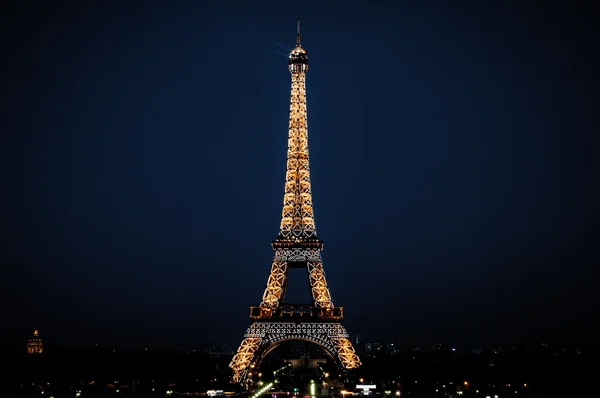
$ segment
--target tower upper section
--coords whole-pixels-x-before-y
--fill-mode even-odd
[[[273,247],[277,246],[295,244],[308,244],[317,247],[322,246],[316,235],[313,213],[309,159],[307,123],[306,93],[305,80],[308,60],[306,52],[300,45],[299,19],[298,19],[296,42],[296,47],[291,51],[288,66],[291,74],[290,112],[289,121],[286,175],[282,216],[279,236]]]
[[[297,21],[297,25],[296,46],[291,51],[289,56],[288,67],[291,73],[300,72],[306,72],[308,69],[308,58],[306,50],[301,47],[300,36],[300,20],[298,17]]]

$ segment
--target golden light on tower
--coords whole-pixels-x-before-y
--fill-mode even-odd
[[[41,354],[43,351],[43,345],[42,340],[39,336],[39,333],[37,329],[33,331],[33,337],[29,338],[27,345],[27,350],[28,354]]]
[[[317,239],[314,220],[310,175],[305,78],[308,67],[308,58],[306,50],[302,48],[300,40],[300,27],[298,19],[296,45],[289,54],[288,69],[291,74],[291,88],[288,133],[288,143],[284,194],[279,236],[277,241],[273,245],[273,249],[283,249],[293,245],[303,243],[307,247],[312,246],[315,261],[308,261],[308,269],[312,295],[316,306],[324,308],[334,308],[323,269],[322,263],[318,257],[317,251],[322,248],[322,243]],[[260,307],[271,309],[278,307],[281,303],[285,294],[288,271],[288,261],[282,261],[284,256],[276,254]]]
[[[343,307],[334,306],[324,272],[321,254],[323,243],[317,236],[314,218],[309,161],[306,92],[306,73],[308,69],[308,52],[302,47],[300,37],[300,20],[297,24],[296,44],[289,54],[288,69],[291,75],[291,86],[288,131],[287,157],[282,212],[278,237],[272,243],[274,255],[271,269],[260,305],[250,307],[251,324],[229,366],[233,372],[232,382],[249,384],[252,374],[250,370],[259,364],[272,347],[285,340],[302,340],[312,342],[320,346],[333,357],[344,372],[358,368],[361,364],[343,325]],[[305,306],[288,304],[285,299],[290,268],[305,268],[308,274],[313,304]]]

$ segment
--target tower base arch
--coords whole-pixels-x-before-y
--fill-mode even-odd
[[[353,348],[347,332],[341,323],[331,322],[309,322],[305,323],[287,322],[255,322],[250,325],[245,334],[242,342],[230,364],[233,371],[232,382],[245,384],[249,377],[251,377],[252,369],[258,367],[267,354],[283,342],[293,340],[308,341],[321,347],[338,365],[342,370],[347,371],[357,368],[361,365],[360,361]]]

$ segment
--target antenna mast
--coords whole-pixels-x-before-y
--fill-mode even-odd
[[[299,47],[300,47],[300,18],[297,18],[297,29],[296,46]]]

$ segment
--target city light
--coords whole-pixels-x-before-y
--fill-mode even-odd
[[[267,384],[267,385],[254,393],[254,395],[252,395],[252,398],[257,398],[268,390],[273,386],[275,382],[274,382]]]

